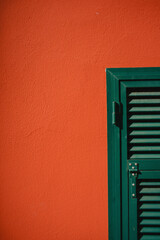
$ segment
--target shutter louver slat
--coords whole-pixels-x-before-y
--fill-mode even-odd
[[[151,201],[160,202],[160,196],[145,196],[141,197],[139,201],[144,202],[150,202]]]
[[[147,111],[151,112],[155,112],[160,111],[160,107],[133,107],[128,111],[131,112],[142,112],[140,111],[145,112],[149,112]]]
[[[128,95],[131,96],[160,96],[160,92],[132,92]]]
[[[136,119],[140,120],[151,119],[160,119],[160,115],[133,115],[129,118],[132,120],[133,119],[134,120],[138,120]]]
[[[149,235],[148,236],[144,236],[141,238],[139,239],[142,240],[159,240],[160,239],[159,236]]]
[[[134,138],[129,142],[132,143],[160,143],[160,138]]]
[[[145,131],[135,130],[131,132],[130,135],[132,136],[133,135],[137,135],[135,136],[140,135],[160,135],[160,130],[149,130]]]
[[[133,122],[135,123],[130,123],[132,124],[128,127],[133,128],[159,128],[160,127],[160,123],[158,122],[159,123],[155,122],[148,123],[146,122],[141,123],[139,122]]]
[[[143,227],[141,231],[141,233],[160,233],[160,227]]]
[[[141,181],[140,186],[159,186],[160,188],[160,182],[144,182],[146,181],[142,182]]]
[[[160,188],[155,188],[151,187],[153,188],[141,188],[143,189],[139,192],[142,193],[146,193],[150,194],[155,193],[160,193]]]
[[[160,158],[160,154],[133,154],[131,157],[131,159],[145,159],[143,158],[148,159],[152,159],[150,158],[159,159]]]
[[[140,208],[141,209],[160,209],[160,204],[142,204]]]
[[[128,159],[160,159],[160,88],[142,88],[144,89],[138,88],[129,88],[127,94],[127,115],[128,121],[127,119],[128,131]]]
[[[145,211],[141,213],[140,216],[141,217],[147,217],[145,218],[152,217],[160,217],[160,212],[147,212]]]
[[[149,146],[145,147],[145,146],[140,147],[142,146],[137,147],[135,146],[131,148],[130,151],[160,151],[160,147],[158,146]]]
[[[140,225],[160,225],[160,219],[143,219],[140,223]]]
[[[129,104],[160,104],[160,99],[134,99],[130,101]]]

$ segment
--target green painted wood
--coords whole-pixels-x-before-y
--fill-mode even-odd
[[[156,233],[160,233],[160,227],[143,227],[140,232],[143,233],[153,233],[151,234]]]
[[[160,149],[156,149],[158,148],[153,149],[155,153],[153,154],[148,155],[146,151],[145,152],[145,154],[139,153],[135,155],[134,151],[136,147],[145,147],[149,147],[144,145],[147,143],[151,143],[155,144],[155,140],[157,144],[158,144],[160,140],[155,139],[154,135],[155,136],[159,136],[160,132],[155,131],[153,132],[150,131],[154,131],[150,129],[148,130],[144,130],[140,129],[141,133],[140,131],[139,133],[137,128],[136,130],[137,124],[139,128],[144,128],[145,127],[149,128],[153,126],[157,128],[157,125],[159,128],[160,124],[160,123],[154,122],[137,122],[139,120],[152,120],[156,121],[153,119],[151,114],[152,112],[148,115],[151,115],[148,119],[143,119],[147,116],[145,114],[141,115],[140,115],[142,119],[132,119],[133,123],[129,124],[129,128],[132,124],[133,131],[131,131],[131,135],[129,135],[134,137],[134,138],[129,141],[132,141],[133,154],[130,156],[137,157],[141,157],[139,158],[133,158],[139,165],[139,166],[141,170],[145,169],[149,169],[149,170],[157,168],[156,166],[160,165],[160,163],[157,165],[157,163],[152,159],[156,159],[159,163],[160,155],[155,152],[156,151]],[[126,121],[127,117],[127,112],[126,99],[125,88],[127,89],[128,82],[124,82],[126,84],[122,83],[121,96],[122,96],[123,112],[124,116],[123,118],[122,141],[122,150],[124,154],[122,154],[122,163],[124,159],[124,164],[122,164],[122,179],[123,179],[122,184],[124,181],[124,185],[126,185],[127,178],[128,177],[124,178],[124,173],[123,168],[126,168],[125,164],[128,159],[127,153],[128,149],[127,144],[128,144],[127,139],[127,126],[128,126]],[[129,178],[129,231],[129,235],[128,239],[126,237],[125,240],[132,240],[138,239],[137,230],[137,199],[131,197],[131,187],[130,176]],[[125,197],[123,203],[122,201],[122,206],[126,205],[126,199]],[[144,211],[149,209],[146,209],[144,208],[148,206],[143,205],[144,209],[141,209],[145,215]],[[127,213],[126,207],[124,207],[125,212],[123,213],[127,216],[126,211]],[[138,150],[147,150],[145,149],[139,149],[137,148],[137,152],[139,152]],[[145,163],[140,164],[139,160]],[[140,85],[141,85],[141,82],[136,83]],[[140,116],[137,114],[135,114],[130,117],[137,115]],[[148,149],[152,152],[152,148]],[[147,165],[146,159],[149,161]],[[148,175],[148,177],[152,177],[152,175]],[[157,210],[154,207],[153,211]],[[125,224],[124,223],[124,228],[126,228]],[[153,147],[151,146],[156,147],[155,145],[150,146]],[[150,207],[153,208],[152,204]],[[144,219],[148,220],[147,217]],[[154,164],[151,163],[152,160]],[[151,208],[149,210],[151,213]],[[132,83],[133,88],[134,84]],[[123,190],[124,195],[125,191]],[[158,204],[158,200],[156,203]],[[149,195],[152,196],[152,194]],[[159,85],[160,87],[160,82]],[[146,202],[149,203],[151,202]],[[123,189],[123,185],[122,188]]]
[[[142,196],[139,201],[142,202],[151,202],[149,201],[156,202],[160,202],[160,196]]]
[[[133,198],[132,195],[133,194],[132,189],[132,180],[130,176],[129,178],[129,197],[128,195],[129,199],[129,239],[132,240],[137,239],[137,198]]]
[[[141,237],[140,240],[160,240],[159,236],[153,235],[145,235]]]
[[[132,92],[128,95],[131,96],[160,96],[160,92]]]
[[[155,218],[160,217],[160,212],[157,211],[157,212],[152,211],[154,212],[150,211],[143,211],[140,215],[140,217],[147,218]]]
[[[160,181],[158,182],[154,182],[150,181],[152,182],[142,182],[138,185],[143,186],[160,186]]]
[[[134,138],[129,142],[132,143],[160,143],[160,138]]]
[[[112,74],[110,70],[106,70],[107,83],[106,88],[107,86],[107,127],[109,131],[107,131],[108,145],[108,202],[109,210],[108,208],[109,216],[109,240],[113,240],[120,239],[121,234],[121,191],[120,187],[121,183],[120,172],[120,129],[116,126],[112,124],[112,109],[113,103],[114,101],[118,103],[119,103],[120,99],[119,98],[119,83],[117,80],[116,76]]]
[[[130,151],[160,151],[160,146],[135,146],[131,148]]]
[[[137,228],[135,227],[133,232],[133,228],[130,227],[129,223],[131,220],[132,214],[129,214],[129,204],[131,193],[131,189],[127,186],[130,185],[131,185],[131,179],[129,178],[127,168],[128,168],[127,157],[127,149],[126,140],[127,134],[126,130],[127,120],[126,116],[127,112],[126,92],[126,86],[121,81],[120,90],[121,101],[123,108],[122,107],[123,112],[122,119],[123,126],[121,130],[121,165],[122,187],[121,185],[122,191],[122,236],[122,240],[127,240],[129,239],[129,235],[131,235],[134,237],[135,237],[136,231]],[[136,204],[137,203],[133,202],[133,205],[136,206]],[[132,215],[136,218],[136,214]],[[134,207],[132,209],[134,212]],[[131,233],[132,231],[133,233],[133,234]]]
[[[157,137],[160,135],[160,129],[155,129],[150,127],[152,127],[159,124],[152,122],[160,119],[160,115],[154,113],[159,110],[158,106],[155,108],[148,107],[147,102],[145,105],[138,107],[132,107],[128,110],[128,114],[126,118],[130,115],[129,120],[133,122],[129,126],[129,127],[133,124],[130,129],[134,129],[128,133],[128,137],[133,137],[129,142],[131,144],[129,149],[130,153],[129,157],[137,162],[137,159],[140,159],[143,163],[144,159],[149,161],[148,167],[150,171],[152,167],[154,167],[152,162],[155,158],[159,163],[160,157],[160,153],[157,153],[157,151],[160,151],[160,147],[158,146],[159,140]],[[131,222],[131,225],[134,226],[138,223],[138,219],[135,218],[139,218],[140,210],[143,214],[146,211],[150,211],[154,210],[154,212],[160,211],[159,196],[156,194],[160,194],[158,189],[160,186],[160,182],[153,182],[148,180],[147,182],[143,182],[140,194],[142,196],[139,200],[140,205],[135,207],[132,203],[132,198],[130,201],[130,206],[129,211],[132,216],[129,218],[129,222]],[[159,227],[158,222],[154,222],[155,217],[154,215],[153,219],[147,218],[149,217],[144,218],[141,226],[148,227],[155,226],[156,223]],[[130,239],[139,239],[138,236],[139,235],[132,237],[132,230],[130,234]],[[151,173],[147,177],[152,179],[154,172]],[[143,170],[145,165],[141,165],[139,169]],[[135,110],[135,114],[129,115],[129,111],[130,112],[134,113]],[[155,229],[154,228],[153,232],[149,232],[149,234],[153,234]],[[151,143],[154,144],[151,146],[146,146]],[[141,101],[144,100],[141,95]],[[147,121],[145,120],[149,121],[145,123],[141,121]],[[160,171],[158,176],[160,179]],[[131,100],[135,100],[136,103],[136,98]],[[126,132],[127,130],[127,124],[126,126]],[[130,210],[131,207],[134,210]],[[145,99],[146,102],[149,101]],[[159,167],[157,164],[155,166]],[[139,209],[137,213],[137,208]],[[142,232],[142,234],[147,234]],[[160,238],[159,233],[155,233],[158,234]],[[139,101],[138,95],[137,98]],[[140,228],[137,229],[140,231]],[[140,125],[138,121],[140,121]],[[138,175],[142,173],[140,172]],[[150,198],[147,197],[150,196]],[[156,191],[155,189],[156,186]],[[145,232],[145,228],[144,229]]]
[[[153,180],[157,180],[157,178],[160,182],[160,165],[159,163],[160,161],[154,160],[151,159],[151,160],[146,160],[147,161],[143,160],[143,163],[142,161],[140,165],[139,163],[139,169],[141,169],[140,174],[138,174],[138,179],[146,181],[144,180],[148,179],[147,180],[149,179],[153,181]],[[143,168],[144,162],[146,163],[146,162],[149,161],[148,164],[148,169],[144,169],[146,168],[144,166]],[[149,168],[150,165],[150,170]]]
[[[139,192],[142,194],[143,193],[151,194],[155,193],[160,194],[160,188],[141,188],[143,189]]]
[[[132,154],[130,158],[133,159],[160,159],[160,154]]]
[[[152,79],[157,80],[155,79],[160,79],[160,68],[158,67],[149,67],[145,68],[107,68],[106,71],[113,75],[117,80],[118,81],[125,80],[133,82],[131,81],[135,80],[145,80],[146,83],[147,79],[149,81]],[[139,84],[138,85],[139,87]]]
[[[133,107],[129,109],[129,112],[157,112],[158,111],[159,112],[160,111],[160,107]]]
[[[141,120],[145,119],[143,120],[150,119],[152,120],[155,119],[153,120],[158,119],[159,120],[160,119],[160,115],[133,115],[128,119],[133,120]]]
[[[156,115],[160,115],[155,113],[159,111],[158,106],[160,99],[152,98],[153,87],[160,87],[160,68],[131,68],[129,69],[107,69],[107,107],[108,129],[108,178],[109,186],[108,184],[109,200],[109,240],[139,240],[158,239],[156,234],[148,233],[142,234],[141,238],[138,238],[137,231],[137,199],[131,197],[131,180],[128,173],[128,163],[135,162],[139,164],[139,171],[138,178],[141,179],[155,178],[160,177],[158,170],[160,166],[160,159],[154,159],[156,152],[160,150],[155,148],[159,146],[160,141],[156,142],[154,137],[148,137],[148,139],[144,141],[146,135],[141,135],[132,135],[133,136],[132,148],[137,147],[148,147],[149,144],[153,143],[149,151],[154,151],[153,158],[149,159],[145,158],[146,149],[137,149],[137,153],[145,151],[145,154],[140,154],[143,158],[137,159],[129,159],[128,154],[128,145],[127,130],[128,126],[137,132],[138,127],[142,132],[143,128],[150,128],[147,130],[151,131],[151,128],[158,130],[160,126],[159,118],[157,119],[131,119],[128,125],[127,118],[127,110],[126,95],[127,89],[134,88],[134,92],[137,87],[143,88],[148,87],[151,89],[147,94],[142,91],[136,91],[139,93],[129,97],[131,102],[143,97],[148,101],[148,95],[150,98],[151,104],[157,100],[159,101],[154,104],[155,109],[147,109],[144,107],[152,107],[147,105],[149,103],[142,103],[143,105],[136,103],[130,104],[130,112],[137,113],[131,116],[139,115],[139,113],[144,112],[143,116],[152,115],[152,111]],[[122,123],[122,128],[120,129],[112,125],[112,108],[111,106],[113,101],[120,103],[121,101],[123,110]],[[144,209],[141,214],[143,215],[143,219],[149,220],[147,214],[153,214],[152,218],[160,217],[156,211],[145,211]],[[142,194],[141,202],[151,203],[147,195]],[[150,136],[159,135],[155,132],[154,135],[147,135]],[[142,136],[140,144],[138,139]],[[153,200],[158,204],[158,199]],[[157,89],[157,97],[159,92]],[[144,109],[137,109],[142,107]],[[133,149],[133,155],[135,150]],[[155,173],[154,170],[158,172]],[[148,227],[152,225],[151,223]]]
[[[137,165],[138,163],[139,169],[143,169],[143,172],[139,172],[142,173],[137,177],[140,179],[148,179],[150,175],[150,173],[154,172],[154,175],[150,177],[153,178],[155,175],[155,179],[158,179],[159,177],[159,172],[156,172],[156,170],[160,169],[160,161],[157,159],[130,159],[130,157],[127,161],[129,162],[127,163],[135,163],[136,161]]]
[[[131,136],[144,135],[160,135],[160,130],[142,130],[144,131],[137,130],[133,130],[130,134]]]
[[[144,122],[135,122],[133,123],[132,123],[128,126],[131,128],[144,128],[142,127],[147,128],[147,127],[150,128],[155,128],[160,127],[160,122],[148,122],[150,123]]]
[[[155,203],[153,204],[147,203],[149,204],[142,204],[140,207],[141,211],[142,209],[146,209],[150,210],[155,209],[160,210],[160,204]]]
[[[160,104],[160,99],[134,99],[130,101],[129,104],[139,104],[137,105],[144,104]]]
[[[140,225],[160,225],[160,219],[143,219],[140,223]]]

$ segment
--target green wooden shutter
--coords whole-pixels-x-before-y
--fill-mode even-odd
[[[107,69],[107,92],[108,136],[108,182],[109,204],[109,240],[149,240],[160,239],[160,68],[131,68],[127,69]]]

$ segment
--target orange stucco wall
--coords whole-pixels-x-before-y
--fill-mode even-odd
[[[160,0],[127,0],[44,0],[0,0],[0,101],[0,220],[0,240],[108,240],[107,199],[107,157],[106,96],[105,67],[137,67],[160,66]]]

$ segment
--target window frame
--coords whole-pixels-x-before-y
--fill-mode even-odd
[[[107,88],[107,127],[108,149],[108,200],[109,222],[109,240],[127,240],[127,234],[122,236],[122,197],[121,162],[121,129],[117,126],[112,124],[112,103],[115,102],[120,103],[121,96],[120,91],[120,85],[122,81],[126,81],[145,80],[143,81],[152,80],[160,80],[160,67],[147,67],[143,68],[106,68]],[[127,213],[126,216],[127,219]]]

